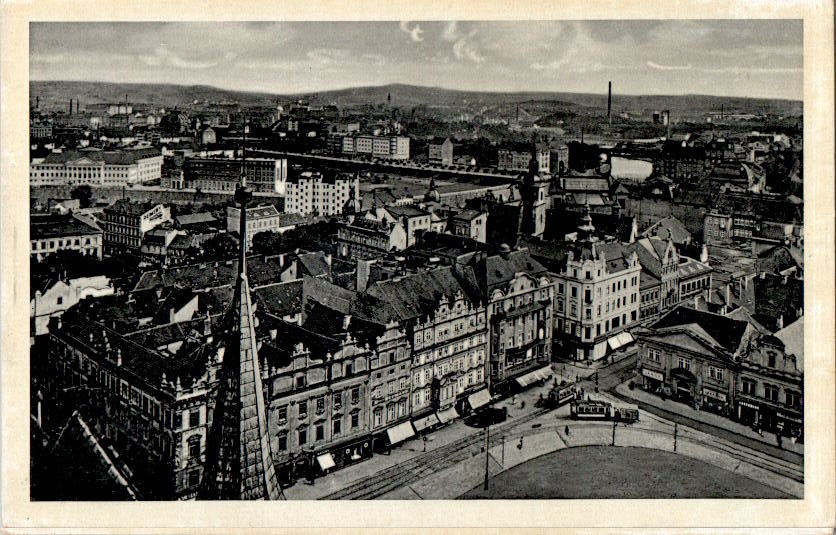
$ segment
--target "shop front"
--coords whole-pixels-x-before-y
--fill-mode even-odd
[[[693,405],[696,393],[696,378],[689,370],[682,368],[674,368],[670,374],[672,382],[673,397],[682,402],[688,404]]]
[[[743,424],[749,426],[756,427],[759,422],[760,405],[759,404],[744,400],[740,400],[738,403],[738,420]]]
[[[641,373],[643,380],[643,386],[646,391],[653,392],[659,392],[664,385],[664,372],[653,370],[646,368],[642,368]]]
[[[702,408],[711,412],[714,412],[718,414],[725,415],[729,413],[728,397],[727,393],[717,390],[703,387],[702,392]]]

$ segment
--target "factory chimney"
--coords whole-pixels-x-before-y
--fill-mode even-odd
[[[70,98],[69,103],[69,115],[72,115],[73,109],[73,100],[74,99]]]
[[[39,96],[36,96],[36,109],[39,109]]]
[[[80,99],[76,98],[76,114],[79,114],[80,112],[80,105],[79,100]]]
[[[611,125],[611,120],[612,94],[612,83],[613,82],[609,81],[608,86],[608,124]]]

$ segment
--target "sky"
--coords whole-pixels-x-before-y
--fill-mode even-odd
[[[801,20],[732,20],[620,21],[425,21],[374,22],[201,22],[195,23],[123,22],[93,23],[33,22],[30,26],[30,79],[146,83],[205,84],[227,89],[292,94],[350,87],[399,83],[469,90],[504,91],[553,91],[606,93],[607,82],[612,80],[614,94],[703,94],[729,96],[803,99],[803,38]]]

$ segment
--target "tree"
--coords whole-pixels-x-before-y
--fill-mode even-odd
[[[236,257],[238,250],[238,246],[235,239],[228,234],[219,234],[203,242],[203,255],[205,260],[224,260]]]
[[[92,205],[92,199],[93,195],[91,186],[87,185],[81,185],[72,189],[70,193],[72,199],[78,199],[80,204],[81,208],[86,208]]]

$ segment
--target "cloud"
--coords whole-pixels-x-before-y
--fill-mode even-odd
[[[166,65],[186,69],[194,69],[199,70],[208,69],[218,65],[219,61],[205,61],[185,59],[168,49],[166,45],[160,45],[155,49],[153,54],[143,54],[139,55],[139,59],[148,66],[155,67]],[[234,52],[231,57],[228,53],[223,57],[228,60],[235,57]]]
[[[401,21],[399,25],[401,30],[405,33],[408,34],[413,42],[419,42],[423,41],[423,37],[420,35],[424,32],[420,27],[420,25],[416,23],[414,27],[410,27],[409,21]]]
[[[562,59],[560,60],[556,60],[546,63],[542,63],[536,62],[531,64],[530,67],[535,70],[555,70],[560,68],[564,66],[568,63],[568,59]]]
[[[654,69],[661,70],[690,70],[693,68],[691,64],[685,65],[664,65],[655,63],[651,61],[647,61],[646,65]]]
[[[472,38],[476,35],[477,31],[475,28],[467,36],[463,37],[456,41],[453,47],[453,52],[455,57],[460,60],[465,59],[478,63],[481,63],[486,59],[481,53],[477,45],[473,42]]]
[[[449,21],[445,26],[442,35],[442,39],[449,42],[454,42],[459,39],[458,25],[456,21]]]

